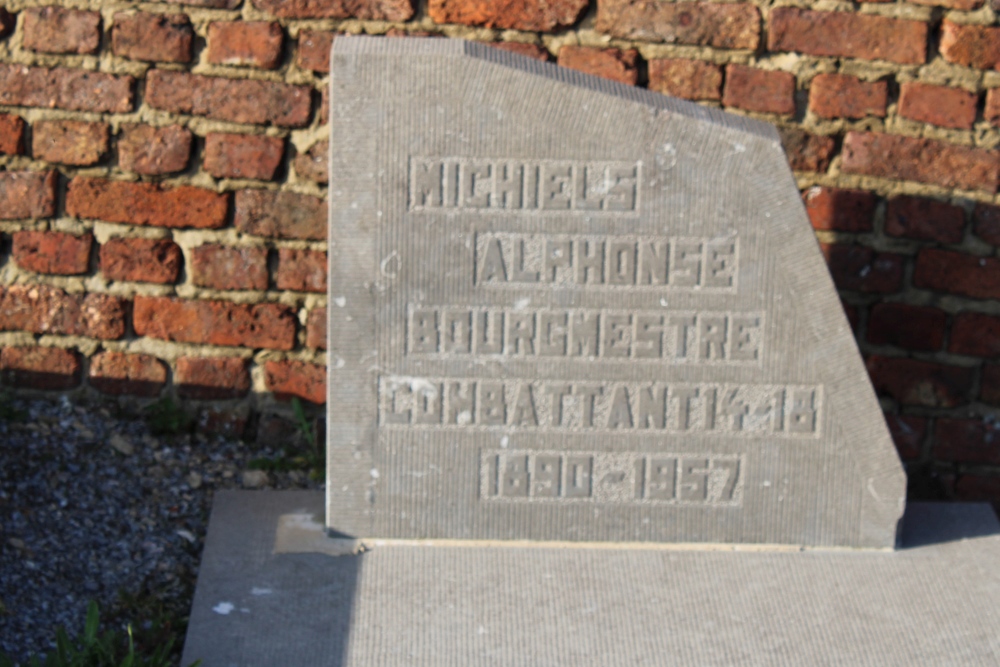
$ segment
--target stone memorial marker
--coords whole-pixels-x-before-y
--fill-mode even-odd
[[[327,526],[336,533],[363,538],[758,543],[892,548],[904,503],[905,477],[773,126],[567,70],[483,45],[452,40],[337,37],[332,58]]]

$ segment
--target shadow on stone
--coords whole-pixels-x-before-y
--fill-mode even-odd
[[[912,549],[951,542],[992,536],[1000,533],[1000,522],[989,503],[973,504],[912,502],[907,505],[902,522],[900,538],[902,549]]]

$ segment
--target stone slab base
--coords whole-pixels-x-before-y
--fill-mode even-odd
[[[896,551],[778,550],[683,545],[586,548],[562,545],[376,543],[355,554],[358,544],[324,537],[322,492],[227,492],[216,495],[185,647],[184,666],[200,658],[204,667],[474,666],[547,665],[833,665],[1000,664],[1000,524],[988,504],[909,504],[904,521],[902,548]]]

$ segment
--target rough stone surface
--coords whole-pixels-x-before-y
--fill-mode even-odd
[[[0,289],[0,331],[26,331],[39,334],[81,335],[106,340],[120,339],[124,334],[126,303],[120,298],[105,294],[71,295],[58,288],[41,285],[15,285]]]
[[[217,65],[246,66],[267,69],[275,69],[280,63],[284,35],[281,27],[277,22],[246,21],[242,22],[214,22],[208,25],[208,61]]]
[[[570,45],[566,45],[560,49],[557,60],[558,65],[616,81],[626,84],[635,85],[638,78],[637,62],[638,52],[634,49],[623,50],[612,48],[601,48]]]
[[[668,2],[649,2],[645,0],[600,0],[597,4],[596,30],[616,37],[646,41],[709,46],[731,49],[756,49],[760,41],[760,11],[750,4],[691,2],[676,3]]]
[[[726,75],[722,102],[724,106],[736,107],[744,110],[788,115],[795,112],[794,92],[795,86],[795,77],[791,73],[761,70],[736,64],[731,64],[726,67]]]
[[[177,125],[158,127],[141,124],[124,124],[118,140],[118,152],[119,166],[124,170],[146,175],[161,175],[183,171],[187,166],[191,152],[192,140],[192,133],[187,129]]]
[[[298,48],[296,52],[296,65],[300,68],[326,74],[330,69],[330,50],[335,37],[334,33],[304,30],[299,33],[298,40]]]
[[[296,174],[301,178],[325,185],[329,178],[329,141],[323,140],[315,144],[305,152],[295,157],[293,163]]]
[[[441,40],[392,40],[339,36],[334,43],[331,102],[329,353],[328,476],[330,529],[358,537],[819,544],[892,547],[904,497],[905,475],[806,217],[776,131],[766,124],[507,54],[483,44]],[[901,257],[860,277],[867,288],[872,273],[902,281]],[[438,78],[432,95],[422,74],[430,67]]]
[[[0,114],[0,154],[17,155],[23,153],[23,143],[25,128],[25,124],[22,118],[18,116],[7,114]]]
[[[888,61],[903,64],[923,64],[926,60],[928,27],[925,22],[843,12],[823,12],[791,7],[779,7],[772,10],[769,18],[768,49],[772,51],[792,51],[819,56],[834,56]]]
[[[204,154],[204,169],[217,178],[228,178],[269,180],[273,179],[282,159],[284,151],[284,139],[277,137],[222,133],[211,133],[206,136]]]
[[[182,357],[177,360],[174,379],[180,396],[200,400],[214,400],[238,398],[246,395],[250,391],[251,383],[246,360],[238,357]]]
[[[265,382],[267,388],[281,398],[297,397],[320,405],[326,401],[326,368],[319,365],[297,361],[282,361],[280,362],[266,362],[264,366]]]
[[[905,82],[900,87],[900,94],[898,104],[898,112],[900,116],[917,121],[954,129],[971,129],[976,119],[978,98],[975,93],[951,87],[933,85],[920,82]]]
[[[176,283],[183,261],[182,255],[179,245],[168,239],[122,238],[116,237],[108,240],[100,246],[100,271],[108,279],[119,281],[133,281],[157,283]]]
[[[325,350],[327,347],[327,321],[328,317],[326,308],[317,308],[310,311],[307,321],[307,346],[314,349],[321,349]]]
[[[340,19],[347,18],[356,18],[366,20],[383,20],[397,22],[405,21],[413,16],[413,0],[252,0],[254,6],[258,9],[278,17],[295,19],[324,18]]]
[[[955,64],[982,69],[1000,69],[1000,27],[958,24],[946,19],[942,22],[939,49],[944,59]]]
[[[100,43],[100,16],[98,12],[84,11],[54,6],[26,8],[23,13],[24,48],[37,52],[59,54],[90,54],[96,52]]]
[[[437,23],[453,23],[493,28],[548,32],[568,27],[575,23],[587,7],[587,0],[506,0],[499,2],[485,0],[428,0],[427,13]]]
[[[278,252],[278,264],[275,277],[276,287],[281,290],[287,290],[325,293],[327,289],[327,253],[303,249],[280,248]]]
[[[105,351],[92,357],[88,373],[88,383],[100,392],[113,395],[133,395],[149,397],[157,396],[165,385],[167,378],[167,368],[164,362],[150,355]]]
[[[77,177],[70,182],[67,193],[66,210],[69,215],[112,222],[175,228],[217,228],[225,225],[229,199],[227,194],[189,186],[165,187],[151,183],[134,183],[91,178]]]
[[[0,64],[0,104],[6,105],[51,108],[100,113],[126,113],[133,110],[133,78],[77,69],[30,67],[22,65]]]
[[[37,122],[32,127],[32,153],[35,158],[49,162],[77,166],[91,165],[99,161],[108,150],[109,140],[109,129],[107,124],[67,120]]]
[[[885,117],[887,104],[888,86],[885,81],[866,82],[849,75],[830,73],[822,73],[812,79],[809,90],[809,110],[823,118],[844,118],[857,119],[869,116]]]
[[[288,350],[295,346],[295,320],[293,311],[287,306],[272,303],[252,304],[236,304],[228,301],[188,300],[163,297],[136,296],[133,309],[133,326],[138,335],[165,340],[212,345]]]
[[[206,244],[191,249],[190,276],[195,285],[222,290],[266,290],[268,285],[267,248],[254,246],[231,247],[218,244]]]
[[[819,172],[826,172],[828,168],[835,150],[835,141],[833,137],[813,134],[797,127],[786,126],[777,128],[791,168],[796,171]]]
[[[170,14],[138,12],[133,14],[119,13],[115,15],[112,33],[112,48],[116,55],[138,61],[185,63],[191,61],[194,32],[189,19],[185,14],[174,13]]]
[[[48,390],[61,390],[70,389],[79,385],[80,379],[81,364],[78,352],[52,347],[8,347],[0,350],[0,380],[4,385],[21,388]]]
[[[47,274],[73,275],[86,273],[89,269],[89,259],[93,238],[91,234],[76,235],[64,232],[42,231],[20,231],[12,233],[12,256],[19,266],[30,271]]]
[[[55,216],[57,173],[53,171],[48,172],[6,171],[0,173],[0,219],[46,218]]]
[[[326,202],[321,198],[292,192],[263,190],[238,190],[235,199],[235,226],[244,233],[261,236],[292,239],[324,240],[327,234],[327,219]]]
[[[664,94],[691,100],[721,100],[722,68],[704,60],[678,59],[653,59],[648,62],[649,89]]]

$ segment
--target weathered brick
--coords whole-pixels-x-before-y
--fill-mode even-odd
[[[780,114],[792,114],[795,110],[794,96],[795,78],[793,74],[785,72],[761,70],[736,64],[729,64],[726,68],[726,75],[722,100],[723,105],[753,111]]]
[[[1000,27],[958,24],[946,19],[942,22],[939,50],[946,61],[978,69],[1000,69]]]
[[[248,124],[270,124],[287,127],[300,127],[308,124],[311,113],[311,87],[248,79],[231,79],[155,69],[148,73],[146,84],[146,101],[152,107],[172,112],[204,116],[215,119]]]
[[[560,66],[578,70],[589,74],[631,85],[635,85],[638,78],[637,62],[638,52],[634,49],[621,50],[613,48],[601,48],[570,45],[565,45],[559,51],[557,62]]]
[[[820,245],[836,286],[841,289],[873,293],[889,293],[898,292],[902,284],[903,268],[903,256],[892,253],[878,252],[865,246],[844,244]]]
[[[976,119],[978,97],[975,93],[952,87],[932,85],[920,82],[904,82],[900,87],[900,94],[896,112],[902,117],[917,121],[954,129],[971,129]]]
[[[1000,174],[1000,163],[994,151],[960,146],[936,140],[874,133],[849,132],[844,141],[841,167],[844,172],[869,175],[892,179],[932,183],[947,187],[995,192]]]
[[[973,369],[922,361],[913,359],[873,355],[867,359],[866,366],[874,387],[879,394],[886,395],[905,405],[916,405],[941,408],[951,408],[968,402],[974,374]]]
[[[329,177],[329,168],[328,164],[329,154],[329,140],[323,140],[310,147],[306,152],[296,156],[293,162],[294,170],[301,178],[322,184],[328,183]]]
[[[707,46],[731,49],[757,49],[760,41],[760,12],[754,5],[741,3],[669,2],[649,2],[645,0],[598,0],[596,30],[624,39]]]
[[[327,252],[302,249],[279,248],[278,263],[275,276],[275,282],[278,289],[283,290],[315,292],[324,293],[327,288]]]
[[[835,142],[832,137],[812,134],[797,127],[779,127],[778,131],[791,168],[796,171],[816,172],[823,173],[827,171],[835,149]]]
[[[779,7],[771,10],[768,37],[768,50],[798,52],[813,55],[858,58],[868,60],[883,60],[903,64],[923,64],[926,59],[928,26],[923,22],[848,12],[821,12],[792,7]]]
[[[993,405],[1000,405],[1000,364],[984,364],[982,369],[980,395],[980,399],[984,402]]]
[[[945,7],[947,8],[965,11],[976,9],[983,5],[983,0],[913,0],[914,4]]]
[[[429,0],[427,6],[428,15],[437,23],[442,24],[449,23],[503,29],[511,29],[535,32],[549,32],[571,26],[579,19],[588,4],[587,0],[511,0],[504,2],[494,2],[490,0]]]
[[[323,307],[314,309],[309,312],[307,320],[306,341],[307,346],[314,349],[327,349],[327,333],[328,327],[327,308]]]
[[[927,198],[908,196],[898,196],[890,199],[887,204],[885,226],[885,231],[887,235],[951,244],[959,243],[962,239],[965,222],[965,213],[961,207]]]
[[[199,411],[195,427],[198,433],[213,434],[218,434],[228,438],[238,439],[243,438],[249,423],[249,408],[244,405],[235,408],[215,407],[209,407]]]
[[[141,124],[124,124],[122,128],[122,133],[118,140],[118,151],[119,165],[123,170],[146,175],[160,175],[182,171],[187,167],[192,145],[192,132],[178,125],[159,127]]]
[[[181,251],[178,245],[169,239],[124,238],[116,237],[108,240],[100,246],[100,269],[104,276],[112,280],[159,283],[171,283],[176,282],[183,260]]]
[[[0,351],[0,376],[4,384],[15,387],[44,390],[62,390],[74,388],[80,384],[81,361],[77,352],[53,347],[8,347]]]
[[[888,94],[886,81],[865,82],[854,76],[832,73],[822,73],[813,78],[810,84],[809,95],[809,110],[823,118],[845,118],[856,119],[868,116],[885,117]]]
[[[275,22],[253,21],[233,21],[231,22],[213,22],[209,24],[208,35],[208,61],[213,64],[255,67],[274,70],[280,63],[284,35],[281,26]]]
[[[236,357],[179,357],[176,362],[174,380],[179,396],[199,400],[220,400],[245,397],[250,390],[251,382],[246,360]]]
[[[115,55],[139,61],[187,63],[191,61],[194,32],[187,15],[178,13],[166,14],[140,12],[132,14],[119,13],[114,16],[114,26],[112,32],[112,47]]]
[[[70,120],[38,121],[33,125],[32,148],[33,156],[37,159],[53,163],[81,166],[95,164],[108,151],[109,139],[109,129],[106,124]]]
[[[92,234],[86,233],[81,235],[52,231],[18,231],[13,234],[12,254],[14,259],[21,268],[43,274],[74,275],[88,273],[89,258],[93,240]]]
[[[488,45],[507,51],[538,60],[547,61],[550,59],[550,53],[543,47],[535,44],[516,42],[495,42]]]
[[[813,228],[817,230],[851,232],[864,232],[873,230],[873,217],[878,198],[872,193],[865,191],[814,186],[803,192],[803,200]]]
[[[130,76],[119,76],[77,69],[61,68],[50,69],[10,64],[0,64],[0,105],[53,108],[101,113],[127,113],[133,110],[133,88],[134,79]]]
[[[900,457],[905,461],[917,460],[921,457],[922,443],[927,433],[927,419],[921,417],[905,416],[887,413],[885,415],[886,422]]]
[[[273,303],[237,304],[225,301],[189,300],[161,297],[136,296],[133,309],[133,325],[137,335],[172,341],[226,346],[288,350],[294,348],[296,330],[294,310],[287,306]]]
[[[648,62],[649,89],[664,94],[691,100],[721,100],[722,72],[721,67],[707,61],[675,58],[653,59]]]
[[[268,286],[267,248],[251,246],[239,247],[232,247],[216,244],[206,244],[191,249],[191,261],[189,269],[192,280],[196,285],[221,290],[265,290]]]
[[[79,335],[108,340],[121,338],[125,332],[125,303],[120,298],[103,294],[69,295],[60,289],[43,285],[16,285],[0,289],[0,331],[24,331],[41,334]]]
[[[47,218],[55,216],[57,175],[55,171],[44,172],[8,172],[0,172],[0,219]]]
[[[899,303],[877,303],[871,308],[868,326],[867,341],[877,345],[890,345],[910,350],[921,351],[937,351],[942,348],[947,322],[947,314],[938,308],[911,305]]]
[[[321,93],[320,116],[319,121],[321,125],[325,125],[328,123],[329,113],[329,86],[323,86]]]
[[[16,16],[8,12],[6,8],[0,6],[0,39],[2,39],[13,33],[16,25]]]
[[[273,179],[282,159],[284,151],[284,138],[255,135],[220,133],[209,133],[206,137],[204,156],[204,167],[206,171],[217,178],[231,178],[269,180]]]
[[[253,0],[253,5],[260,10],[281,18],[305,19],[312,18],[331,18],[335,19],[354,18],[365,20],[383,20],[395,22],[405,22],[414,15],[413,0]]]
[[[1000,464],[1000,426],[994,418],[979,417],[970,419],[938,418],[935,426],[932,456],[935,460],[951,462],[992,464]]]
[[[4,114],[0,114],[0,154],[17,155],[21,154],[23,150],[25,123],[19,116]]]
[[[973,229],[974,233],[985,241],[994,245],[1000,246],[1000,207],[997,206],[978,203],[973,212]]]
[[[66,210],[69,215],[80,218],[96,219],[112,222],[175,228],[218,228],[225,225],[228,209],[228,195],[190,186],[181,186],[172,188],[150,183],[136,183],[77,177],[69,183],[66,201]]]
[[[152,355],[105,351],[97,354],[90,359],[88,378],[90,386],[105,394],[152,397],[158,395],[166,384],[167,370],[165,363]]]
[[[935,291],[961,295],[981,299],[1000,299],[1000,259],[992,257],[980,257],[952,251],[930,248],[925,248],[918,253],[914,272],[913,283],[916,287]]]
[[[951,337],[948,349],[953,353],[985,357],[995,357],[1000,356],[1000,318],[981,313],[963,312],[956,316],[951,332]]]
[[[289,192],[282,192],[266,190],[243,190],[236,193],[235,204],[235,226],[242,232],[254,235],[276,238],[294,239],[325,240],[327,233],[327,212],[326,202],[321,198]]]
[[[299,68],[327,74],[330,70],[330,54],[335,34],[330,32],[308,31],[304,30],[299,33],[298,40],[298,46],[296,54],[296,63]]]
[[[320,365],[297,361],[267,361],[264,368],[266,387],[280,398],[298,397],[316,404],[324,404],[326,400],[326,368]]]
[[[41,7],[28,7],[23,12],[23,47],[32,51],[57,54],[91,54],[98,50],[100,42],[100,14],[96,12],[76,10],[53,5]]]

